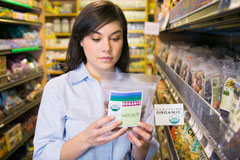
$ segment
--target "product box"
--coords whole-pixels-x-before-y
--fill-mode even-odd
[[[29,13],[25,13],[25,20],[28,21],[35,21],[35,22],[39,20],[38,17],[38,15],[36,14]]]
[[[20,132],[13,137],[13,138],[8,141],[6,141],[8,151],[12,150],[16,145],[22,141],[22,133]]]
[[[12,11],[10,9],[2,7],[0,7],[0,17],[5,18],[11,18],[12,16]]]
[[[4,132],[3,133],[4,136],[6,141],[8,142],[9,141],[14,138],[17,134],[21,133],[21,124],[19,123],[17,124],[11,128],[7,130]]]
[[[21,12],[13,11],[13,17],[14,19],[25,20],[25,14]]]

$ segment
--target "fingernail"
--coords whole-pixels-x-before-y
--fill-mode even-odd
[[[110,119],[115,119],[115,116],[110,116]]]
[[[126,126],[124,126],[123,129],[126,130],[129,128]]]
[[[116,122],[119,124],[121,124],[123,122],[120,120]]]

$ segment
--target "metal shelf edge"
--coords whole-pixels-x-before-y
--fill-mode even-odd
[[[16,86],[31,80],[39,77],[43,76],[44,73],[42,72],[35,72],[37,73],[33,73],[29,75],[28,75],[24,78],[21,79],[14,82],[12,82],[2,86],[0,86],[0,92],[5,90]]]

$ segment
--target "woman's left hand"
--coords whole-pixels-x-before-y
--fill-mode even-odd
[[[135,127],[132,128],[132,131],[130,131],[127,133],[127,137],[130,142],[137,147],[144,147],[148,146],[148,144],[151,140],[152,139],[153,127],[152,125],[142,122],[141,123],[140,121],[139,126]]]

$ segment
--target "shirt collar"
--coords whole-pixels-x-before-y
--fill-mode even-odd
[[[77,84],[88,78],[93,79],[94,79],[90,74],[87,69],[84,63],[82,62],[77,69],[75,69],[71,71],[70,71],[69,75],[70,73],[70,80],[72,84],[73,85]],[[117,67],[115,70],[116,73],[119,73],[120,71]]]

